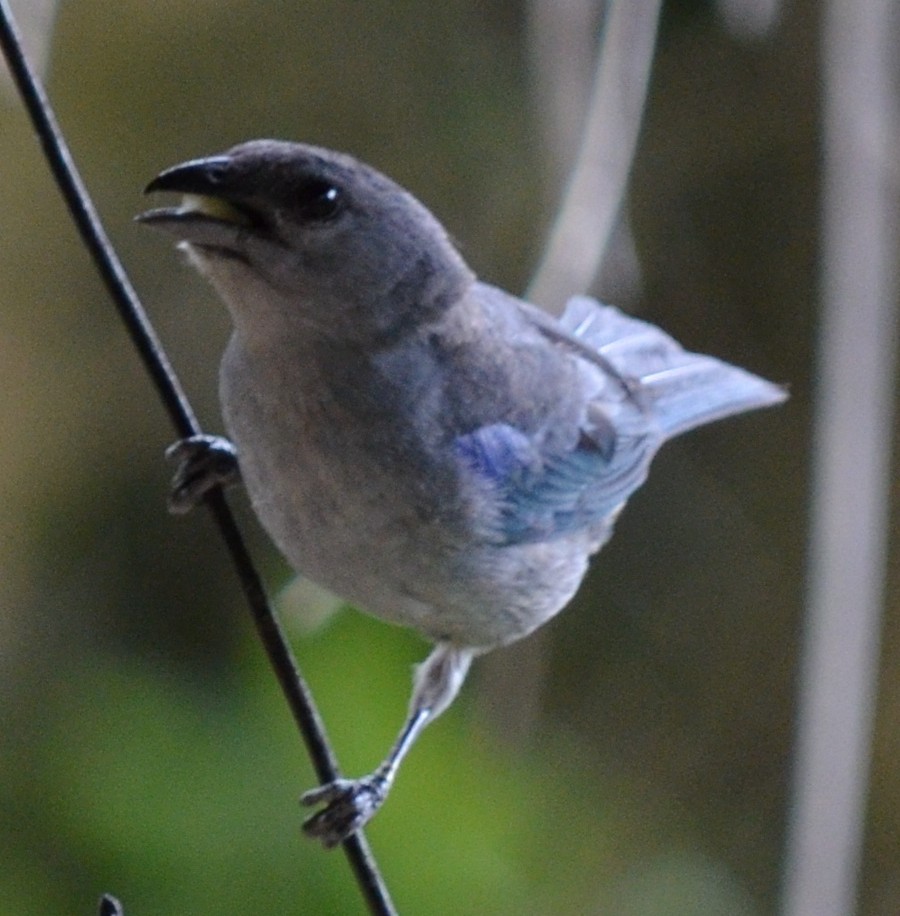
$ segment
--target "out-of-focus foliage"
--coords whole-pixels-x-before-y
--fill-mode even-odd
[[[642,275],[642,293],[627,305],[685,341],[793,386],[786,408],[712,427],[666,448],[575,603],[541,635],[480,662],[461,702],[425,734],[368,834],[402,913],[601,913],[649,916],[767,913],[774,907],[782,848],[803,553],[809,361],[815,321],[817,4],[786,4],[776,31],[757,43],[739,42],[720,27],[711,4],[674,2],[667,6],[628,208]],[[0,112],[0,725],[0,915],[90,913],[102,891],[114,892],[133,914],[355,913],[363,910],[343,859],[303,841],[296,798],[312,776],[206,517],[167,518],[163,450],[173,434],[75,237],[21,111],[10,102]],[[302,139],[352,151],[408,185],[444,220],[482,276],[516,291],[524,287],[557,198],[540,146],[522,2],[313,2],[80,0],[60,7],[48,85],[85,178],[204,422],[219,431],[214,378],[228,323],[213,296],[179,260],[166,240],[131,224],[143,185],[162,167],[258,135]],[[405,710],[410,665],[426,652],[417,638],[349,612],[295,643],[346,772],[368,770],[384,752]],[[865,880],[867,913],[887,912],[899,879],[900,783],[892,765],[900,708],[882,707]],[[278,591],[290,576],[235,495],[268,581]],[[883,691],[889,697],[899,676],[895,613],[887,622]]]

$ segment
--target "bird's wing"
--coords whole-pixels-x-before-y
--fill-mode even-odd
[[[594,423],[588,422],[579,431],[577,442],[567,451],[544,451],[534,439],[509,424],[492,424],[455,439],[457,458],[489,498],[493,511],[488,514],[487,533],[501,543],[523,543],[549,539],[596,526],[612,515],[645,479],[650,460],[656,448],[655,438],[647,428],[635,435],[622,435],[599,410],[594,410]]]
[[[495,496],[496,513],[492,523],[496,536],[510,543],[541,540],[602,524],[645,480],[652,457],[665,441],[692,428],[731,415],[781,402],[786,396],[782,388],[728,363],[688,351],[657,327],[587,297],[573,297],[558,321],[527,303],[517,302],[523,317],[541,335],[579,360],[589,381],[584,392],[584,409],[577,429],[566,439],[530,434],[508,423],[491,423],[455,439],[458,461]],[[568,448],[548,447],[546,442],[569,441]]]

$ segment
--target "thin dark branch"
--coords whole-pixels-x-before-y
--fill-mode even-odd
[[[15,82],[41,142],[46,159],[80,233],[178,433],[181,438],[201,432],[188,401],[141,304],[105,232],[60,131],[46,93],[25,57],[20,36],[7,1],[0,0],[0,44]],[[263,645],[294,716],[319,780],[325,782],[339,777],[338,768],[314,702],[276,618],[229,507],[219,491],[207,500],[230,554]],[[378,914],[394,914],[394,907],[363,835],[357,834],[344,842],[344,848],[370,912]]]

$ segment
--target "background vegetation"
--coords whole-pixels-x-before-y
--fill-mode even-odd
[[[665,5],[646,116],[627,207],[630,235],[621,231],[595,292],[661,325],[686,343],[792,385],[787,407],[697,432],[665,449],[574,604],[536,638],[480,662],[460,702],[426,734],[368,833],[401,912],[439,914],[763,914],[775,910],[783,860],[805,555],[811,359],[817,325],[819,5],[809,0],[787,4],[775,29],[753,41],[728,30],[711,2],[672,0]],[[343,860],[302,839],[297,796],[313,779],[207,517],[172,519],[163,510],[169,472],[161,455],[173,435],[60,203],[19,105],[10,97],[0,109],[0,859],[0,914],[89,914],[104,889],[123,898],[128,914],[355,913],[362,909]],[[163,238],[132,224],[145,183],[167,165],[261,135],[301,139],[352,151],[407,185],[444,220],[481,276],[517,292],[527,285],[559,197],[560,177],[536,97],[526,4],[512,0],[339,0],[278,4],[233,0],[79,0],[62,5],[55,27],[49,88],[85,179],[204,423],[217,432],[216,366],[228,330],[224,311]],[[427,649],[416,637],[347,610],[318,626],[297,602],[285,602],[286,620],[346,772],[368,771],[389,744],[405,709],[411,666]],[[865,914],[893,914],[900,891],[900,778],[897,759],[900,618],[892,592],[886,621],[862,889]],[[288,584],[291,574],[259,531],[239,493],[234,499],[273,592]]]

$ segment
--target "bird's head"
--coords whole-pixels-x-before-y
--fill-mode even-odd
[[[184,195],[179,206],[151,210],[137,219],[177,236],[195,265],[209,278],[230,307],[237,327],[257,330],[287,322],[345,338],[357,336],[389,338],[434,317],[462,296],[474,278],[440,224],[419,201],[381,173],[347,155],[308,145],[259,139],[239,145],[221,154],[192,160],[163,171],[147,187],[147,192],[175,192]]]

